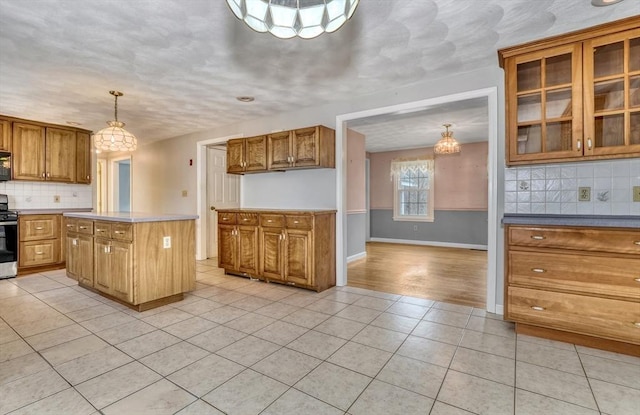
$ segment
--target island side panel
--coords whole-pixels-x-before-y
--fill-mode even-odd
[[[326,214],[319,214],[315,216],[314,238],[315,278],[314,284],[317,285],[319,292],[335,285],[336,279],[335,233],[335,213],[328,213]]]
[[[135,236],[135,275],[137,275],[137,304],[144,303],[195,289],[195,220],[181,220],[179,221],[145,222],[136,223],[134,228]],[[172,245],[168,248],[163,247],[163,237],[170,237]]]

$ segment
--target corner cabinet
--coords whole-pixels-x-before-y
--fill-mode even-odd
[[[586,30],[500,50],[499,55],[506,79],[507,164],[512,165],[640,156],[640,17],[633,17]]]
[[[335,211],[269,211],[223,210],[218,213],[218,225],[219,267],[224,268],[226,273],[234,274],[321,291],[335,285]]]
[[[640,355],[640,280],[638,272],[640,268],[640,229],[520,225],[507,225],[505,229],[506,252],[505,257],[505,319],[516,322],[516,332],[530,334],[629,354]]]

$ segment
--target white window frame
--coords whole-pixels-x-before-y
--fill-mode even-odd
[[[392,161],[392,168],[391,172],[393,181],[393,198],[394,202],[393,219],[395,221],[428,222],[434,222],[434,171],[433,160],[422,160],[412,160]],[[401,215],[400,208],[399,198],[400,194],[399,189],[399,181],[404,171],[412,170],[410,166],[412,164],[416,164],[419,163],[428,163],[428,178],[429,182],[427,191],[427,207],[426,214],[422,215]],[[410,168],[399,168],[393,164],[396,163],[400,163],[406,166]]]

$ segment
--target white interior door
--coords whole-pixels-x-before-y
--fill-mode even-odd
[[[208,258],[217,257],[217,209],[232,208],[236,208],[240,207],[240,176],[236,175],[231,175],[226,173],[226,149],[219,147],[207,147],[207,200],[209,208],[207,222],[208,226],[207,255]]]

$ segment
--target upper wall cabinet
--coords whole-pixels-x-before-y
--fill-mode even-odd
[[[267,152],[267,141],[266,136],[235,139],[227,141],[227,173],[233,173],[240,174],[252,172],[264,172],[267,168],[266,160]]]
[[[500,50],[499,54],[506,77],[507,164],[512,165],[640,156],[640,16],[536,42]]]
[[[10,146],[12,154],[12,175],[14,180],[45,181],[72,183],[91,183],[91,159],[90,136],[89,131],[23,120],[1,117],[0,123],[7,122],[10,126]]]
[[[0,117],[0,151],[11,151],[11,121]]]

